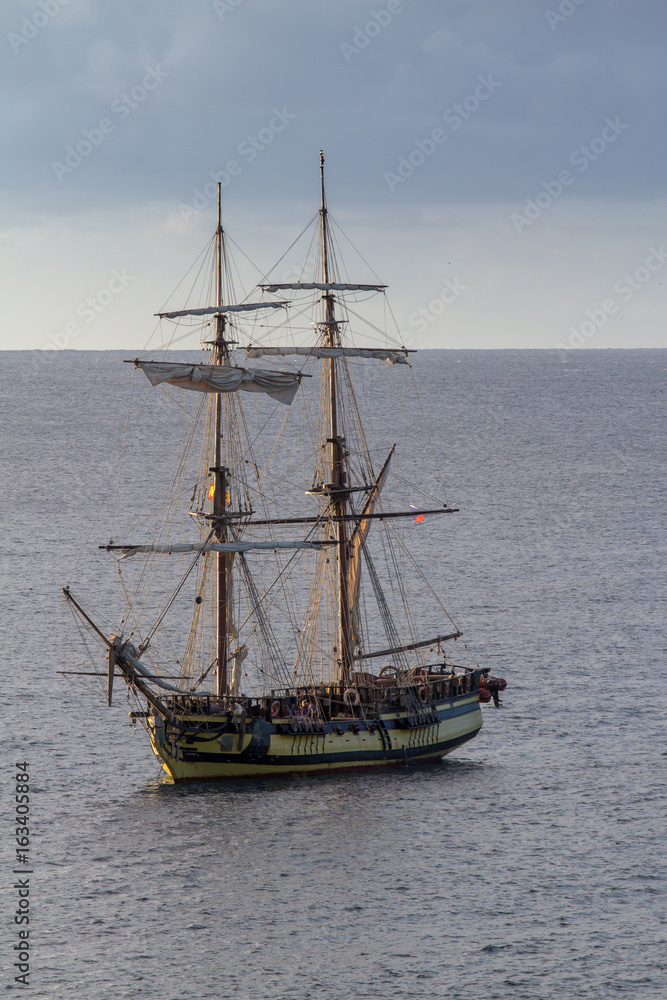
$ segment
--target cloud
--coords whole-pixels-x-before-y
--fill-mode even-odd
[[[6,47],[0,66],[0,125],[6,146],[0,174],[1,253],[44,282],[60,240],[80,269],[75,275],[68,259],[58,262],[58,282],[75,282],[60,306],[62,315],[118,266],[135,266],[139,278],[116,308],[121,310],[158,294],[157,285],[143,286],[141,253],[149,259],[157,231],[172,254],[179,238],[186,253],[209,231],[207,211],[188,221],[180,209],[234,161],[239,166],[224,191],[225,212],[248,228],[263,266],[271,264],[269,249],[289,241],[317,207],[317,151],[326,149],[329,204],[342,223],[373,241],[381,230],[392,240],[383,254],[388,271],[401,274],[402,232],[411,239],[414,278],[425,284],[417,302],[441,292],[445,278],[435,246],[451,258],[461,240],[460,275],[470,287],[459,307],[483,315],[483,295],[501,255],[504,267],[524,267],[531,253],[568,282],[578,236],[573,219],[599,226],[601,209],[631,227],[628,205],[638,203],[637,252],[658,238],[647,203],[665,198],[665,86],[667,9],[662,0],[585,0],[553,31],[546,14],[563,0],[355,0],[241,0],[218,10],[210,0],[145,0],[140,4],[111,4],[98,0],[7,0],[0,9],[0,39]],[[629,126],[521,236],[508,220],[571,165],[570,157],[599,136],[606,119],[618,117]],[[475,218],[474,235],[495,252],[477,251],[477,278],[464,227],[449,225],[459,208]],[[591,239],[589,250],[610,255],[609,278],[624,266],[622,234],[613,248]],[[474,107],[480,77],[498,81],[491,96]],[[31,283],[16,277],[17,323]],[[385,178],[405,161],[404,178],[391,189]],[[282,131],[271,129],[277,111],[293,117]],[[149,72],[159,75],[159,85],[149,90],[144,83]],[[525,315],[523,338],[529,341],[534,322]],[[591,303],[581,288],[580,313]],[[553,232],[559,237],[547,253],[545,242]],[[95,331],[113,322],[112,309]],[[456,105],[466,105],[456,128]],[[548,300],[547,276],[540,287]],[[416,308],[408,296],[404,312]],[[504,271],[503,288],[513,287]]]
[[[657,30],[666,19],[659,3],[585,3],[558,32],[551,31],[539,3],[489,1],[404,3],[384,29],[348,64],[340,50],[382,5],[363,2],[313,5],[305,0],[245,0],[220,19],[212,3],[183,4],[153,0],[132,6],[72,1],[17,52],[5,53],[1,129],[11,145],[1,184],[23,207],[64,212],[102,205],[124,205],[162,197],[179,198],[211,170],[220,169],[247,136],[263,126],[276,103],[299,115],[288,142],[257,168],[261,197],[269,197],[266,183],[272,176],[287,198],[296,196],[303,184],[303,164],[321,144],[337,155],[350,199],[383,200],[382,172],[418,138],[438,125],[444,110],[467,95],[480,74],[493,73],[502,84],[500,93],[423,171],[419,184],[407,185],[399,194],[409,202],[426,202],[438,197],[462,201],[520,199],[610,115],[623,114],[632,124],[632,144],[585,181],[590,195],[626,197],[635,193],[633,163],[638,166],[642,191],[664,192],[664,174],[658,159],[664,122],[664,43]],[[54,183],[52,163],[109,113],[113,102],[139,84],[149,66],[168,73],[161,87],[115,130],[115,134],[68,185]],[[39,7],[8,2],[2,9],[3,34],[19,29],[24,10]],[[237,185],[240,198],[256,198],[248,177]]]

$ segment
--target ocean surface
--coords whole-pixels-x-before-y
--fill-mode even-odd
[[[664,434],[667,351],[507,351],[421,351],[413,366],[430,436],[456,513],[427,549],[447,582],[447,600],[475,660],[509,681],[502,708],[484,707],[485,724],[478,738],[438,764],[370,774],[180,787],[166,785],[142,729],[133,734],[122,689],[109,710],[98,682],[57,673],[80,666],[64,659],[61,587],[68,582],[96,608],[117,583],[113,564],[96,546],[107,541],[128,401],[130,374],[119,352],[5,352],[0,357],[2,425],[1,532],[2,620],[2,832],[5,884],[14,879],[14,762],[29,761],[31,792],[30,996],[56,1000],[307,1000],[519,1000],[644,998],[665,996],[665,741]],[[139,491],[159,473],[169,442],[148,412],[141,436],[130,441],[128,462]],[[25,988],[14,982],[15,889],[6,894],[0,959],[9,996]],[[415,465],[430,466],[430,443],[415,419],[411,453]]]

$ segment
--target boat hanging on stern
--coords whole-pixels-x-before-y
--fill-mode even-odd
[[[456,666],[444,651],[462,636],[405,542],[403,524],[456,511],[445,500],[416,506],[382,501],[394,474],[395,445],[385,446],[381,463],[369,445],[350,365],[370,362],[407,366],[409,351],[387,337],[362,346],[348,334],[351,301],[385,292],[382,283],[341,281],[324,186],[324,157],[320,153],[320,207],[316,221],[316,281],[261,281],[256,301],[237,300],[218,198],[218,222],[212,247],[214,303],[159,313],[161,321],[199,322],[204,361],[136,358],[133,363],[153,385],[194,392],[186,448],[177,467],[178,480],[149,540],[110,541],[101,547],[116,557],[127,604],[119,632],[107,635],[68,587],[63,590],[68,606],[107,647],[107,693],[111,705],[114,677],[122,678],[137,706],[129,715],[145,727],[154,751],[172,781],[194,781],[376,768],[438,759],[474,737],[482,725],[480,702],[498,698],[506,683],[476,666]],[[413,614],[407,575],[415,572],[419,594],[429,596],[435,609],[430,631]],[[180,540],[173,539],[173,509],[191,472],[194,483]],[[290,326],[290,307],[300,317],[304,295],[311,302],[310,344]],[[306,377],[320,382],[317,407],[303,389]],[[259,358],[280,360],[287,367],[277,372],[255,366]],[[296,454],[296,415],[300,403],[303,454]],[[124,577],[126,559],[139,567],[128,583]],[[269,333],[258,317],[281,316]],[[254,325],[250,342],[239,342],[248,322]]]

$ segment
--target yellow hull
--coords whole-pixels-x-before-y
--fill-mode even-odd
[[[317,732],[286,732],[287,726],[256,719],[244,732],[225,733],[212,738],[195,729],[212,721],[207,716],[181,715],[178,720],[185,729],[177,734],[151,722],[149,729],[152,747],[173,782],[278,777],[300,774],[318,774],[393,766],[437,760],[474,737],[482,726],[478,694],[474,692],[436,705],[438,722],[410,727],[400,713],[387,713],[374,720],[334,720]]]

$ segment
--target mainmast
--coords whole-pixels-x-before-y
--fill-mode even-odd
[[[330,446],[330,481],[327,485],[329,493],[331,513],[338,519],[347,512],[344,436],[339,433],[337,407],[337,381],[336,360],[332,357],[329,361],[328,383],[329,425],[329,435],[327,442]],[[338,650],[339,654],[340,680],[343,685],[348,685],[353,662],[351,644],[351,628],[348,589],[348,558],[346,521],[341,519],[336,522],[338,545],[338,554],[336,562],[339,621]],[[328,253],[328,219],[324,183],[324,151],[320,151],[321,203],[320,213],[323,280],[326,285],[330,282]],[[331,289],[324,290],[326,343],[331,348],[338,346],[338,323],[335,318],[334,297]]]
[[[218,552],[216,556],[216,623],[217,697],[224,700],[228,692],[227,662],[228,656],[229,589],[228,584],[231,557],[228,553]],[[227,528],[225,518],[225,511],[228,486],[228,471],[222,464],[223,418],[222,393],[215,393],[214,447],[215,463],[210,469],[214,477],[213,512],[216,526],[215,537],[220,542],[227,542]],[[216,306],[223,307],[223,243],[224,237],[221,218],[221,184],[218,182],[218,222],[216,232]],[[224,334],[226,321],[224,313],[215,313],[215,338],[213,344],[213,365],[222,366],[228,364],[229,354]]]

